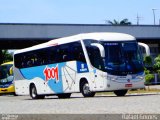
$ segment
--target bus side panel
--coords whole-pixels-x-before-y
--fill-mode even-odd
[[[80,62],[77,61],[77,73],[75,86],[75,90],[76,92],[80,92],[80,80],[85,80],[83,79],[87,80],[88,83],[91,91],[95,91],[95,80],[94,76],[95,76],[93,69],[90,69],[89,71],[89,67],[86,63]]]
[[[93,73],[94,78],[93,79],[95,84],[94,91],[104,91],[104,85],[105,87],[104,82],[103,74],[105,74],[101,71],[97,69],[94,69],[92,75]]]
[[[15,91],[17,95],[28,95],[29,93],[29,87],[28,89],[29,85],[29,81],[23,77],[23,76],[19,69],[14,67],[14,79]]]
[[[76,72],[77,74],[76,67],[76,61],[72,61],[70,62],[56,64],[52,64],[40,66],[33,67],[27,68],[17,69],[15,68],[16,77],[15,78],[15,83],[16,87],[18,90],[17,94],[29,94],[29,86],[32,82],[36,87],[38,95],[39,94],[50,94],[67,93],[76,91],[74,89],[76,77]]]
[[[30,80],[30,83],[28,84],[32,84],[33,83],[36,87],[38,95],[39,94],[44,94],[42,95],[47,94],[54,94],[54,90],[53,92],[52,90],[49,86],[47,82],[42,79],[38,77],[33,78],[35,79]]]
[[[92,80],[89,72],[85,73],[81,73],[77,74],[75,84],[75,92],[80,92],[80,80],[83,79],[87,80],[88,83],[91,91],[95,91],[95,81],[94,83],[93,78]]]
[[[24,79],[25,80],[17,80],[14,82],[15,86],[15,91],[17,95],[29,95],[29,81]]]
[[[25,68],[20,69],[20,74],[25,78],[23,79],[27,79],[25,80],[30,82],[28,83],[34,83],[36,87],[38,95],[39,94],[48,94],[59,93],[63,93],[63,87],[61,73],[61,69],[65,64],[66,63],[62,63],[60,64],[53,64],[38,66],[33,67]],[[29,86],[28,84],[27,88]],[[51,89],[48,89],[49,88]]]
[[[38,95],[39,94],[51,94],[66,93],[79,92],[80,90],[80,81],[83,77],[84,78],[88,81],[91,91],[95,91],[100,87],[96,88],[95,74],[93,70],[91,71],[88,70],[88,68],[87,64],[82,62],[76,61],[71,61],[69,62],[64,63],[52,64],[46,65],[33,67],[27,68],[23,68],[19,70],[18,69],[15,71],[18,76],[19,77],[14,77],[18,80],[15,81],[16,88],[18,88],[19,94],[29,94],[29,85],[32,83],[34,83],[36,87]],[[97,83],[97,86],[102,86],[101,84]],[[97,81],[101,81],[99,80],[97,79]]]
[[[66,64],[63,68],[62,66],[61,72],[63,84],[63,92],[66,93],[76,92],[80,92],[80,80],[83,78],[87,80],[89,84],[90,88],[91,91],[95,91],[97,90],[95,84],[96,86],[95,76],[95,72],[93,70],[89,71],[88,66],[86,63],[78,61],[69,61],[71,62],[66,62]],[[100,81],[100,85],[98,81],[98,83],[100,87],[99,88],[102,86],[103,86],[104,82],[103,84],[103,79],[101,80],[97,80]],[[103,88],[99,89],[99,90],[103,90],[101,89]]]
[[[70,61],[72,62],[67,62],[65,66],[63,67],[62,67],[61,72],[62,74],[61,73],[63,84],[63,91],[64,93],[75,92],[75,84],[77,72],[76,67],[76,61]]]

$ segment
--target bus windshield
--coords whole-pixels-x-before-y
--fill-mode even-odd
[[[13,76],[11,72],[10,74],[10,67],[11,69],[12,65],[3,65],[1,66],[0,67],[0,85],[8,83],[13,81]]]
[[[112,43],[102,42],[103,45],[105,49],[105,70],[109,73],[117,75],[117,74],[121,75],[128,74],[135,74],[143,71],[143,62],[142,58],[138,49],[138,46],[136,42],[128,42]]]
[[[143,67],[143,61],[141,55],[139,51],[138,45],[136,41],[128,42],[112,42],[100,41],[99,43],[104,46],[105,52],[105,58],[102,58],[100,55],[98,48],[91,46],[90,46],[93,41],[89,43],[91,44],[89,46],[88,41],[86,45],[85,43],[87,51],[92,65],[97,68],[104,71],[110,73],[108,74],[117,75],[121,75],[134,74],[138,73],[143,72],[144,68]]]

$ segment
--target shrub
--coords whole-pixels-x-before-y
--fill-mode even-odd
[[[154,79],[154,75],[149,73],[150,74],[146,74],[145,77],[145,84],[150,84],[152,82],[150,81]]]
[[[144,59],[144,63],[146,67],[148,67],[152,66],[152,57],[150,56],[145,56]]]

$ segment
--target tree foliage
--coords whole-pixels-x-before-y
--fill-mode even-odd
[[[144,59],[144,63],[146,67],[152,67],[153,63],[152,61],[152,57],[150,56],[145,56]]]
[[[0,64],[4,63],[5,62],[13,61],[13,56],[7,51],[9,50],[0,50]]]
[[[160,76],[160,55],[159,55],[154,59],[154,63],[152,71],[151,71],[146,68],[145,69],[145,75],[146,73],[145,79],[145,83],[148,84],[154,79],[154,73],[158,73]],[[147,56],[144,58],[144,61],[145,65],[150,67],[152,63],[151,60],[152,60],[151,57]]]
[[[154,75],[152,74],[146,74],[145,79],[145,84],[150,84],[153,79],[154,79]]]
[[[145,84],[150,84],[153,79],[154,79],[154,75],[150,73],[152,72],[149,70],[148,70],[151,66],[152,68],[152,63],[153,65],[151,56],[145,56],[144,58],[145,72]]]
[[[159,55],[153,60],[155,61],[154,68],[157,72],[158,71],[160,70],[160,55]]]
[[[112,25],[131,25],[132,24],[131,21],[130,23],[128,19],[124,19],[120,21],[118,21],[114,19],[113,21],[108,20],[107,22]]]

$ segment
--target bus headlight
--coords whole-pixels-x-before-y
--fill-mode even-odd
[[[117,80],[117,77],[116,76],[108,75],[107,78],[107,80],[113,80],[111,81]]]
[[[144,78],[144,76],[137,76],[136,79],[140,79],[143,80]]]

